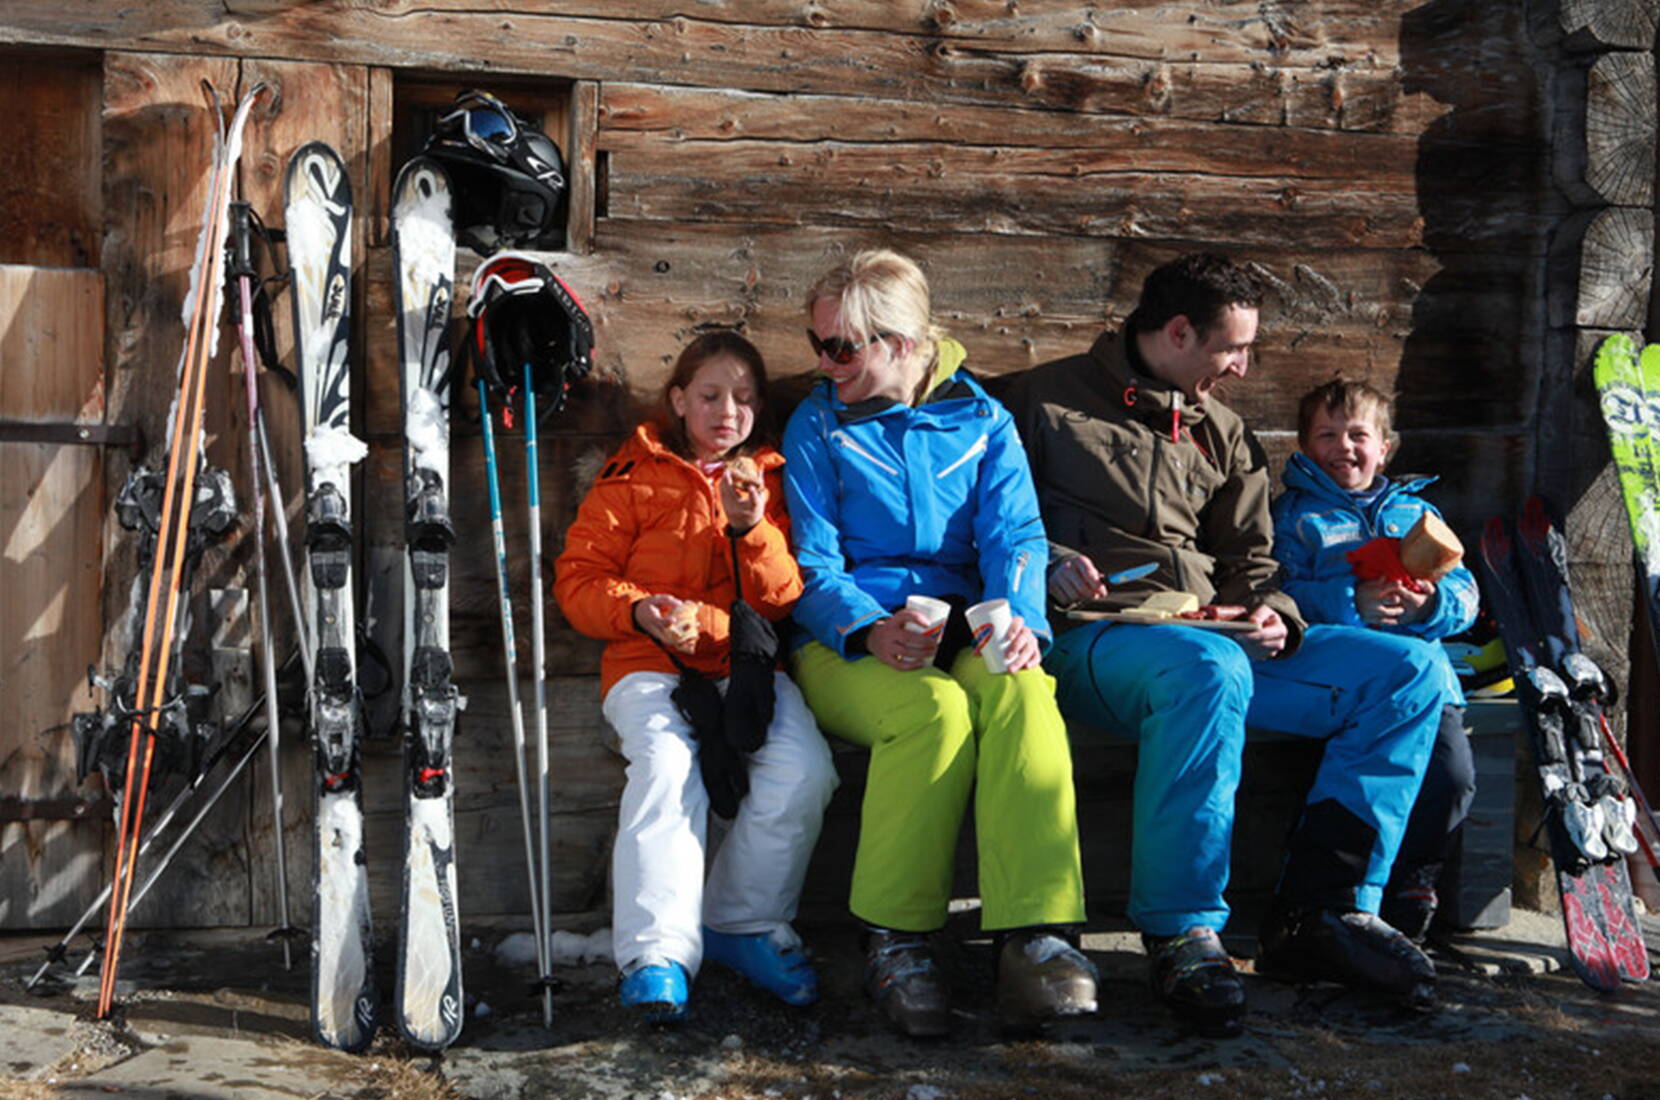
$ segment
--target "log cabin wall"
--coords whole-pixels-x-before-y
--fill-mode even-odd
[[[568,244],[546,258],[585,300],[597,326],[597,371],[543,434],[544,515],[550,561],[578,502],[577,459],[613,447],[656,393],[678,348],[709,326],[738,326],[759,345],[777,376],[810,370],[800,301],[828,265],[865,245],[892,244],[924,263],[940,317],[984,375],[1003,375],[1079,349],[1127,315],[1144,274],[1183,251],[1208,247],[1256,264],[1272,285],[1253,373],[1225,395],[1256,427],[1278,465],[1293,445],[1295,398],[1340,371],[1399,393],[1397,469],[1441,472],[1436,498],[1462,533],[1530,492],[1554,400],[1547,279],[1553,243],[1576,209],[1555,176],[1556,110],[1587,47],[1569,5],[1317,0],[1311,2],[1017,3],[1013,0],[757,0],[455,3],[159,0],[140,6],[12,0],[0,12],[0,70],[79,74],[78,99],[30,84],[29,101],[81,104],[71,120],[12,111],[0,124],[11,157],[64,125],[80,139],[58,155],[86,185],[73,215],[53,213],[59,186],[0,191],[0,262],[31,270],[69,266],[100,287],[103,357],[89,419],[162,436],[213,127],[198,86],[206,78],[228,99],[264,80],[275,89],[249,123],[239,185],[269,223],[281,224],[281,171],[301,142],[326,139],[346,157],[355,195],[354,430],[371,444],[357,495],[363,618],[386,653],[396,655],[403,499],[387,222],[390,181],[437,106],[458,88],[486,87],[544,123],[572,165]],[[452,634],[457,676],[468,699],[456,747],[464,919],[515,918],[526,910],[475,402],[464,387],[455,402]],[[557,912],[570,922],[602,911],[621,765],[598,739],[597,644],[570,631],[554,609],[550,624]],[[134,922],[273,924],[268,785],[242,779]],[[98,886],[99,826],[89,822],[0,822],[0,928],[64,925]],[[63,742],[33,735],[88,704],[73,683],[96,647],[63,631],[47,639],[67,672],[19,728],[0,731],[0,794],[95,796],[97,780],[77,788]],[[368,839],[378,915],[393,914],[400,826],[395,687],[369,664]],[[118,656],[134,548],[104,507],[130,467],[123,454],[103,453],[91,507],[101,517],[103,664]],[[225,338],[209,394],[209,456],[247,489],[240,361]],[[298,726],[284,730],[288,869],[302,923],[310,876],[310,759]],[[247,616],[230,614],[193,667],[231,702],[248,698]],[[302,526],[297,416],[288,390],[263,379],[291,525]],[[212,553],[202,571],[202,618],[239,606],[251,572],[244,536]],[[503,440],[518,609],[527,606],[522,460]],[[46,367],[7,344],[1,379]],[[81,845],[74,876],[48,837]],[[16,778],[53,753],[47,784]],[[1585,485],[1607,454],[1573,459]],[[287,299],[278,298],[279,341],[288,357]],[[272,616],[285,649],[293,630],[280,606]],[[846,883],[832,883],[817,898],[837,905]],[[30,414],[6,389],[5,417]],[[7,650],[7,684],[27,674]],[[20,590],[8,550],[5,591]],[[460,289],[477,261],[463,251]]]

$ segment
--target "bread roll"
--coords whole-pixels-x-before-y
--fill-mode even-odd
[[[1400,557],[1403,566],[1410,575],[1417,579],[1438,580],[1460,563],[1465,551],[1459,539],[1447,524],[1436,515],[1426,512],[1401,540]]]
[[[676,648],[690,653],[694,648],[700,632],[699,615],[701,605],[700,601],[682,601],[671,614],[667,628],[671,643]]]
[[[751,457],[740,455],[730,460],[726,465],[734,488],[740,499],[747,499],[762,486],[761,474],[758,466]]]

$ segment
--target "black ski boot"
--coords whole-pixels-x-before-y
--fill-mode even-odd
[[[949,1031],[949,996],[946,981],[936,958],[927,933],[871,928],[868,933],[865,991],[877,1004],[890,1024],[905,1035],[918,1038],[943,1036]]]
[[[1440,862],[1409,868],[1398,868],[1386,889],[1379,916],[1417,945],[1424,942],[1438,907],[1436,884],[1442,870]]]
[[[1003,1027],[1012,1032],[1032,1032],[1056,1019],[1091,1014],[1097,1010],[1098,969],[1060,929],[1044,927],[1016,929],[1003,936],[998,958],[997,1003]]]
[[[1416,945],[1376,915],[1359,911],[1291,905],[1277,901],[1265,923],[1256,963],[1257,971],[1268,976],[1307,981],[1326,980],[1348,985],[1380,990],[1398,998],[1404,1006],[1421,1011],[1433,1007],[1436,976],[1433,964]]]
[[[1243,984],[1215,930],[1196,926],[1177,936],[1159,938],[1143,934],[1143,943],[1149,957],[1151,983],[1174,1015],[1201,1035],[1210,1038],[1233,1038],[1243,1031],[1246,1006]]]

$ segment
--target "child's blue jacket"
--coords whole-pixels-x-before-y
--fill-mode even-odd
[[[848,659],[847,637],[903,607],[908,595],[961,596],[970,603],[1005,597],[1046,649],[1051,637],[1045,614],[1045,568],[1048,550],[1027,459],[1009,412],[960,367],[966,354],[956,341],[942,340],[929,396],[916,407],[878,398],[848,406],[838,399],[828,378],[817,385],[791,416],[783,438],[784,472],[793,544],[806,584],[793,616],[806,634]]]
[[[1309,621],[1366,627],[1355,606],[1355,578],[1345,553],[1376,537],[1403,537],[1424,513],[1441,514],[1417,493],[1437,479],[1431,476],[1393,482],[1364,510],[1306,455],[1298,451],[1290,456],[1283,475],[1286,490],[1271,505],[1274,524],[1274,557],[1283,565],[1283,590],[1291,596]],[[1473,576],[1462,563],[1437,582],[1437,594],[1428,614],[1416,623],[1377,629],[1436,640],[1462,632],[1475,622],[1480,596]],[[1462,689],[1456,689],[1459,703],[1463,703]],[[1448,662],[1449,677],[1457,684]]]

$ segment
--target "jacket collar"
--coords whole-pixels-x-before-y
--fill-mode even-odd
[[[1206,418],[1206,405],[1194,402],[1170,383],[1152,375],[1141,362],[1129,332],[1107,332],[1099,336],[1089,351],[1090,357],[1100,369],[1094,372],[1092,379],[1108,402],[1126,409],[1132,417],[1166,431],[1170,428],[1173,413],[1179,410],[1181,426],[1191,429]]]
[[[629,455],[630,458],[679,463],[695,469],[697,465],[670,450],[662,439],[660,429],[654,420],[646,420],[638,425],[629,442],[629,447],[638,453]],[[777,450],[768,446],[759,446],[749,453],[762,473],[784,465],[784,458]]]
[[[959,369],[966,360],[966,350],[958,341],[943,336],[939,340],[933,370],[927,384],[927,391],[920,404],[926,405],[944,401],[978,396],[978,390],[967,374]],[[886,396],[871,397],[847,406],[836,397],[834,385],[827,377],[822,384],[831,407],[840,423],[844,424],[907,408],[903,403]]]
[[[1352,493],[1337,485],[1306,453],[1295,451],[1288,458],[1284,473],[1286,487],[1352,505],[1353,501]],[[1412,476],[1396,480],[1385,477],[1386,484],[1383,491],[1374,499],[1373,506],[1379,506],[1401,493],[1416,493],[1439,480],[1434,476]]]

